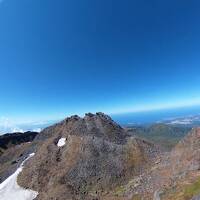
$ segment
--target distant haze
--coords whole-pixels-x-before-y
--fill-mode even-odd
[[[192,125],[190,126],[196,125],[200,125],[200,106],[197,106],[193,107],[189,107],[174,109],[166,109],[153,111],[139,112],[131,113],[115,114],[111,114],[111,117],[117,122],[123,126],[140,125],[146,125],[156,123],[164,123],[174,125]],[[63,119],[61,119],[57,120],[37,121],[34,122],[24,123],[17,123],[19,124],[12,123],[7,120],[8,121],[0,121],[0,134],[7,133],[18,132],[31,131],[35,131],[39,132],[40,131],[44,128],[49,126]],[[64,116],[67,117],[69,116]]]
[[[171,121],[177,118],[181,118],[182,117],[184,118],[193,116],[198,115],[200,115],[200,106],[197,106],[193,107],[189,107],[173,109],[167,109],[151,111],[147,112],[127,113],[115,115],[112,116],[114,120],[115,120],[121,124],[124,125],[141,125],[154,123]]]

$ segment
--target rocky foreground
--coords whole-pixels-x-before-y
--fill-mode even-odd
[[[24,143],[8,149],[0,158],[0,182],[3,182],[7,177],[13,173],[16,169],[31,152],[36,154],[26,162],[22,171],[18,176],[17,182],[21,188],[28,188],[38,193],[36,200],[140,200],[157,200],[161,199],[166,200],[185,200],[198,199],[200,192],[200,129],[194,129],[168,153],[162,152],[159,147],[145,140],[130,136],[127,131],[114,122],[110,117],[102,113],[93,114],[89,113],[83,118],[76,116],[69,117],[61,122],[45,129],[37,135],[31,143]]]

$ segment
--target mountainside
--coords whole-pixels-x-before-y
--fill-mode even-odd
[[[137,126],[133,127],[129,127],[127,128],[127,132],[132,135],[135,135],[139,137],[145,138],[150,141],[161,146],[164,150],[171,150],[187,133],[192,129],[189,127],[183,127],[171,125],[163,124],[164,123],[160,123],[158,124],[154,124],[150,126],[144,127],[139,127]]]
[[[178,143],[174,149],[172,150],[171,155],[173,159],[174,170],[178,170],[180,174],[181,171],[185,172],[187,170],[199,170],[200,168],[200,128],[195,128],[182,140]],[[181,162],[181,166],[180,164]]]
[[[200,193],[200,135],[200,128],[193,128],[190,133],[181,140],[163,160],[164,161],[156,173],[160,174],[162,179],[165,179],[165,183],[160,185],[158,189],[160,192],[160,199],[163,200],[175,200],[173,199],[180,200],[196,200],[200,199],[197,197]]]
[[[67,119],[53,126],[46,129],[37,136],[35,140],[40,142],[41,146],[37,150],[36,154],[23,170],[18,179],[20,186],[28,187],[39,192],[37,199],[45,200],[48,199],[86,199],[103,198],[106,194],[129,181],[130,177],[139,175],[147,170],[152,163],[156,160],[159,153],[158,149],[152,144],[143,140],[128,136],[124,130],[107,116],[101,113],[97,113],[96,115],[88,114],[83,118],[76,116]],[[62,137],[66,143],[60,147],[57,144]]]
[[[199,198],[200,192],[200,128],[194,128],[179,142],[174,146],[170,152],[162,152],[157,145],[135,136],[131,136],[130,132],[116,124],[110,117],[102,113],[93,114],[89,113],[82,118],[78,116],[73,116],[45,129],[37,135],[32,142],[28,142],[13,146],[6,150],[0,158],[0,198],[15,192],[21,193],[26,192],[35,197],[26,199],[27,200],[47,200],[51,199],[62,200],[194,200]],[[166,127],[162,125],[158,125],[151,127],[152,133],[156,130],[166,131]],[[171,133],[178,135],[178,130],[175,134],[174,128]],[[5,179],[12,174],[10,179]],[[21,169],[21,173],[15,174]],[[18,187],[17,191],[14,190]]]
[[[5,134],[0,136],[0,155],[7,149],[16,145],[18,145],[22,143],[29,142],[33,141],[33,140],[36,136],[38,133],[39,132],[35,132],[27,131],[29,132],[19,133],[11,133]]]

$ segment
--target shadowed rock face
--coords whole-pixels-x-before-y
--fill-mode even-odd
[[[0,150],[2,150],[2,152],[10,147],[14,147],[13,146],[21,144],[21,143],[30,142],[35,138],[38,133],[39,132],[35,132],[27,131],[29,132],[19,133],[11,133],[5,134],[1,136],[0,137]]]
[[[2,135],[0,137],[0,183],[2,182],[15,171],[20,164],[26,157],[29,153],[33,152],[36,146],[36,144],[31,143],[38,133],[37,132],[33,132],[27,131],[29,132],[19,133],[14,133]]]
[[[27,162],[23,172],[18,176],[18,181],[21,186],[28,187],[39,192],[37,199],[41,200],[58,199],[56,200],[85,199],[99,199],[111,191],[117,187],[127,183],[133,177],[142,174],[152,166],[159,155],[159,150],[152,144],[143,140],[128,136],[125,131],[108,116],[102,113],[92,114],[88,113],[83,119],[77,116],[73,116],[62,121],[62,122],[48,128],[43,131],[36,137],[34,141],[39,143],[37,153],[31,160]],[[65,145],[59,148],[57,144],[60,138],[66,138]]]

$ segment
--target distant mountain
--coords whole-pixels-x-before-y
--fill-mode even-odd
[[[126,128],[127,132],[132,135],[135,135],[142,138],[146,138],[147,140],[151,141],[156,144],[159,145],[166,150],[169,150],[177,144],[191,129],[190,127],[182,127],[173,125],[170,125],[162,123],[157,123],[159,124],[155,124],[148,126],[130,126]]]
[[[29,142],[33,141],[33,140],[36,136],[39,133],[37,132],[33,132],[27,131],[29,132],[19,133],[8,133],[0,136],[0,155],[7,149],[16,145],[18,145],[22,143]]]

